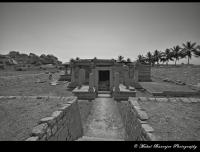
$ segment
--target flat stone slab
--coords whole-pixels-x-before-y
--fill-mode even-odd
[[[195,103],[199,101],[195,98],[190,98],[188,99],[192,102],[196,102]]]
[[[182,102],[187,103],[191,103],[191,101],[187,98],[181,98]]]
[[[168,102],[170,100],[167,98],[156,98],[156,101],[161,102]]]

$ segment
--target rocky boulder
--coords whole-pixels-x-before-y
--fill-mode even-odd
[[[34,55],[29,55],[29,57],[26,62],[29,64],[36,64],[37,62],[41,62],[41,60],[38,56]]]

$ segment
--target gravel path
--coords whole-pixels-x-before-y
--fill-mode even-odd
[[[107,98],[99,97],[101,98],[96,98],[94,101],[91,114],[88,119],[84,132],[84,136],[95,137],[99,138],[116,139],[124,139],[124,128],[122,120],[118,110],[117,103],[116,101],[111,98]]]

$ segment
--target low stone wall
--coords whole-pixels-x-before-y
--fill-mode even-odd
[[[34,127],[32,131],[31,137],[25,140],[28,141],[74,141],[83,136],[83,128],[82,126],[80,113],[78,105],[78,100],[76,96],[71,102],[70,100],[67,104],[63,104],[59,110],[54,112],[53,112],[52,116],[44,118],[39,121],[38,126]]]
[[[41,74],[27,74],[23,75],[11,76],[0,76],[0,86],[8,86],[19,85],[23,85],[25,83],[35,82],[38,79],[48,79],[49,75],[44,73],[39,73]],[[25,80],[27,81],[24,81]]]
[[[127,111],[125,127],[125,141],[154,141],[158,140],[156,136],[153,134],[154,130],[145,120],[148,120],[148,116],[145,111],[141,109],[137,101],[137,98],[131,97],[130,96],[127,105]]]

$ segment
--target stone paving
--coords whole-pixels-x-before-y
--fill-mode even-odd
[[[85,136],[96,138],[103,138],[116,140],[117,139],[124,139],[124,129],[125,129],[119,113],[116,101],[109,97],[108,96],[104,97],[101,94],[99,98],[98,96],[94,101],[92,111],[90,116],[89,117],[85,128],[84,135]]]

